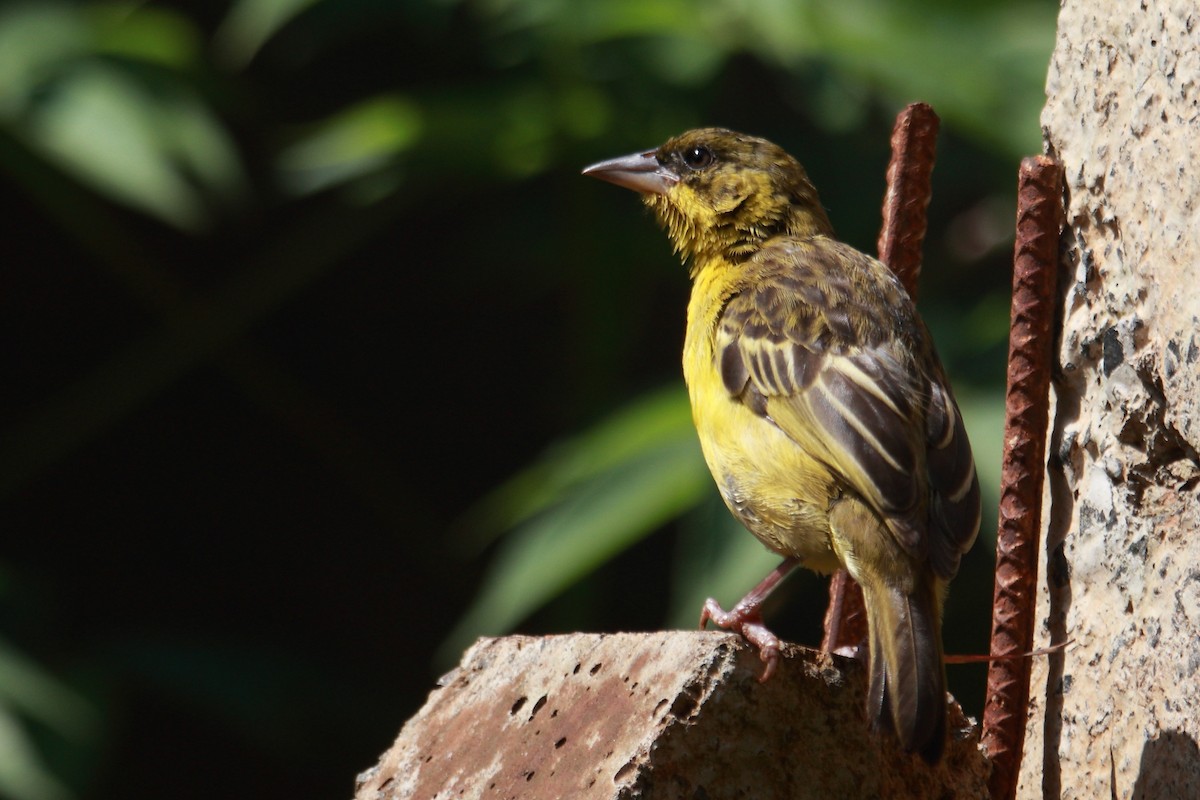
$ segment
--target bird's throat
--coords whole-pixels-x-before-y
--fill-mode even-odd
[[[758,252],[769,239],[782,235],[805,238],[817,235],[832,235],[832,228],[823,210],[818,206],[816,210],[797,205],[780,208],[773,213],[747,213],[752,210],[741,206],[724,213],[688,214],[667,196],[654,194],[643,195],[646,203],[654,212],[661,226],[666,230],[675,250],[688,266],[693,278],[705,263],[717,261],[733,265],[741,263]]]

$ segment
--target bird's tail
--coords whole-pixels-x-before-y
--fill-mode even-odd
[[[911,593],[887,586],[864,587],[870,638],[869,665],[868,714],[876,730],[893,730],[906,752],[917,752],[930,764],[936,764],[942,756],[946,735],[945,675],[941,645],[938,587],[933,576],[926,576]]]

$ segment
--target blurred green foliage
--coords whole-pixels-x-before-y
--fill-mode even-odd
[[[648,146],[696,124],[723,124],[778,140],[806,164],[842,237],[869,251],[877,231],[891,118],[908,101],[928,101],[944,119],[920,303],[955,381],[992,506],[998,474],[1013,191],[1018,156],[1039,151],[1041,90],[1053,36],[1054,8],[1037,2],[566,0],[236,0],[230,4],[57,1],[10,3],[0,10],[0,180],[14,211],[3,312],[12,354],[0,452],[0,498],[7,541],[0,625],[0,796],[18,798],[174,796],[344,792],[423,697],[436,657],[443,666],[480,633],[693,625],[705,595],[733,601],[774,562],[720,507],[697,447],[677,369],[687,282],[661,236],[630,196],[577,178],[582,164]],[[946,633],[949,651],[984,647],[991,582],[986,532],[954,590]],[[821,582],[796,578],[778,611],[782,633],[804,639],[823,613]],[[977,709],[980,673],[951,673],[952,689]],[[203,787],[177,784],[188,768],[212,771]]]

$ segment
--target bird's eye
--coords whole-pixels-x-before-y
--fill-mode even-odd
[[[702,169],[712,164],[715,158],[711,150],[707,147],[703,145],[697,145],[687,149],[683,154],[683,159],[686,165],[693,169]]]

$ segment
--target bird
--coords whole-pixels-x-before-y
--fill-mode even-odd
[[[765,666],[760,681],[770,678],[779,663],[781,642],[764,624],[760,607],[772,589],[798,564],[824,574],[843,567],[862,587],[868,620],[867,715],[874,731],[893,734],[904,750],[936,765],[944,751],[947,720],[941,625],[947,587],[977,535],[980,521],[980,489],[965,425],[930,334],[901,282],[883,263],[838,240],[813,184],[799,162],[774,142],[722,128],[701,128],[672,137],[659,147],[589,165],[582,173],[638,192],[680,254],[692,281],[683,353],[683,372],[704,457],[728,509],[766,547],[783,557],[778,567],[729,612],[709,598],[699,621],[738,631],[757,647]]]

